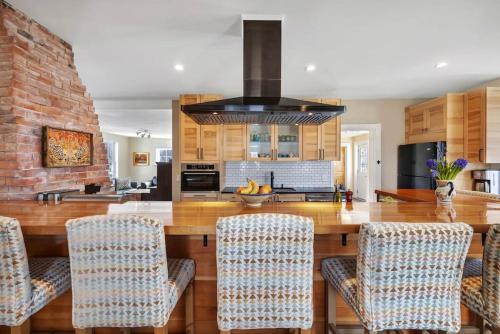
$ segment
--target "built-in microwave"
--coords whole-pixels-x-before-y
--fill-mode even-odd
[[[181,192],[194,191],[198,192],[211,191],[220,191],[220,176],[217,165],[213,164],[186,164],[182,165],[181,180]]]

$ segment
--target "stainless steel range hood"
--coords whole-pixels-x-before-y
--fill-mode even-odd
[[[281,97],[281,21],[271,20],[243,20],[244,56],[244,96],[234,98],[182,106],[183,111],[199,124],[227,124],[250,123],[273,124],[321,124],[345,112],[345,106],[331,105]]]

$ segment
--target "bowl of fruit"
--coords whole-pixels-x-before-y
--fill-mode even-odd
[[[258,183],[252,180],[248,180],[247,186],[239,187],[236,192],[245,203],[248,207],[261,207],[263,202],[268,201],[273,196],[272,188],[268,185],[259,186]]]

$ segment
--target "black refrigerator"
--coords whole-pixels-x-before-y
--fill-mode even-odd
[[[430,175],[426,162],[429,159],[435,159],[440,160],[446,155],[446,142],[430,142],[428,143],[424,143],[401,145],[398,146],[398,180],[397,185],[398,189],[435,189],[436,185],[434,180]]]

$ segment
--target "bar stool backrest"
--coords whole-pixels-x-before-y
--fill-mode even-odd
[[[112,327],[141,327],[146,326],[161,327],[167,322],[168,316],[167,298],[168,294],[168,278],[164,231],[162,225],[154,219],[129,215],[89,216],[67,222],[70,261],[71,265],[73,304],[73,324],[75,328]]]
[[[415,329],[440,330],[452,332],[458,332],[460,328],[460,289],[464,263],[472,235],[472,230],[468,225],[460,223],[443,224],[439,223],[368,223],[361,226],[358,243],[357,280],[357,297],[360,310],[360,316],[365,325],[375,331],[394,329]]]
[[[495,327],[500,328],[500,224],[496,224],[491,226],[488,232],[485,244],[483,256],[483,287],[482,291],[484,303],[485,312],[494,323]]]
[[[31,281],[27,256],[22,232],[19,223],[16,219],[0,216],[0,325],[9,326],[16,325],[24,316],[31,299]]]
[[[312,311],[313,253],[314,227],[312,219],[298,216],[279,214],[253,214],[219,218],[217,226],[218,325],[220,330],[267,328],[311,328],[313,316]]]

